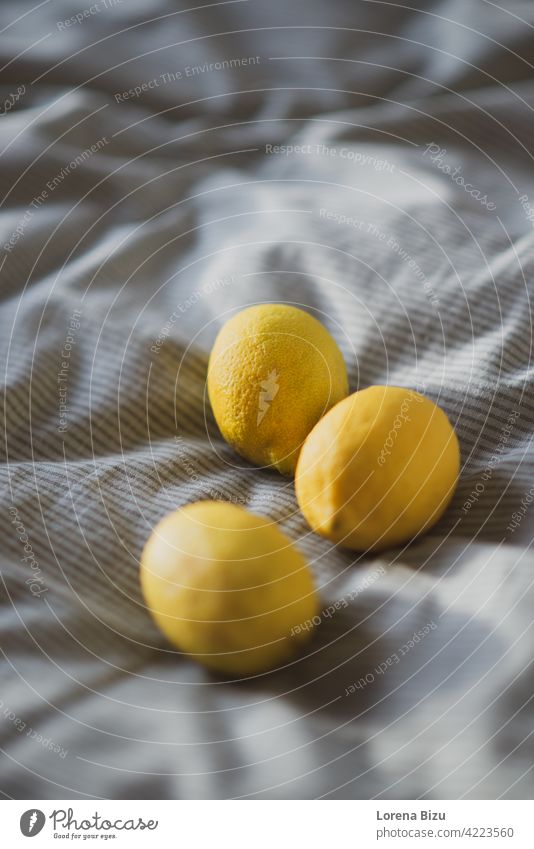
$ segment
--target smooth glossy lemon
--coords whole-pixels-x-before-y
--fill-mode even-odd
[[[141,583],[144,596],[157,625],[174,645],[208,667],[229,674],[244,675],[263,671],[275,667],[292,656],[312,630],[303,631],[299,626],[312,620],[317,612],[318,601],[311,572],[304,558],[271,520],[252,514],[242,507],[217,501],[201,501],[179,509],[165,517],[154,529],[144,549],[141,560]]]
[[[303,310],[283,304],[263,304],[248,308],[232,317],[220,330],[211,353],[208,370],[208,393],[215,418],[223,436],[243,457],[260,466],[273,466],[284,474],[294,474],[298,455],[305,438],[319,419],[348,393],[347,373],[342,354],[332,336],[320,322]]]
[[[358,550],[380,549],[405,542],[430,528],[442,515],[453,495],[459,474],[460,455],[457,437],[445,413],[429,399],[412,390],[394,386],[372,386],[350,396],[338,404],[317,424],[308,437],[300,454],[295,480],[298,503],[311,528],[321,535],[341,545]]]

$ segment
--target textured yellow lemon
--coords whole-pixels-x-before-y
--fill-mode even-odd
[[[430,400],[413,390],[391,386],[372,386],[348,397],[331,410],[315,427],[308,437],[301,452],[296,474],[296,492],[299,505],[312,529],[338,544],[358,550],[380,549],[405,542],[431,527],[442,515],[452,497],[458,479],[460,460],[458,440],[446,414]]]
[[[272,521],[252,514],[238,506],[216,501],[200,501],[177,510],[164,518],[155,528],[144,549],[141,560],[141,585],[145,599],[158,626],[174,645],[208,667],[229,674],[244,675],[271,669],[291,657],[311,632],[298,627],[316,615],[318,602],[311,572],[303,557]]]
[[[247,459],[260,466],[274,466],[283,474],[294,474],[298,454],[304,440],[317,421],[335,404],[347,395],[348,385],[346,369],[341,352],[327,329],[312,316],[300,309],[282,304],[264,304],[247,308],[230,319],[218,334],[210,358],[208,370],[208,392],[215,418],[225,440]]]

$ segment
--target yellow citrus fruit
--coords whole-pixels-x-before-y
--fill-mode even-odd
[[[230,319],[220,330],[211,353],[208,370],[208,392],[215,418],[225,440],[247,459],[260,466],[274,466],[283,474],[294,474],[299,451],[305,438],[316,423],[331,407],[347,395],[348,385],[346,369],[341,352],[327,329],[312,316],[300,309],[282,304],[262,304],[245,309]]]
[[[357,550],[380,549],[405,542],[431,527],[442,515],[453,495],[459,474],[460,455],[457,437],[445,413],[429,399],[412,390],[393,386],[372,386],[348,397],[333,408],[312,430],[301,451],[296,474],[296,493],[300,508],[313,530],[339,544]]]
[[[300,553],[272,521],[252,514],[242,507],[217,501],[200,501],[177,510],[164,518],[154,529],[144,549],[141,560],[141,585],[145,599],[158,626],[174,645],[208,667],[229,674],[244,675],[271,669],[292,656],[311,632],[311,621],[317,613],[317,597],[310,569]],[[298,627],[308,622],[307,630]]]

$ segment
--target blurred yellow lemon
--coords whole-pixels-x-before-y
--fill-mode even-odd
[[[442,515],[453,495],[459,474],[460,455],[457,437],[445,413],[430,400],[413,390],[391,386],[372,386],[350,396],[338,404],[317,424],[308,437],[301,452],[296,473],[296,493],[300,508],[313,530],[339,544],[357,550],[380,549],[405,542],[431,527]]]
[[[347,395],[348,385],[346,369],[341,352],[327,329],[312,316],[300,309],[282,304],[262,304],[245,309],[230,319],[220,330],[211,353],[208,370],[208,392],[215,418],[223,436],[243,457],[260,466],[273,466],[284,474],[294,474],[299,452],[304,440],[317,421],[335,404]]]
[[[144,596],[156,623],[172,644],[205,665],[227,674],[246,675],[273,668],[292,656],[312,630],[303,631],[299,626],[313,619],[317,612],[317,597],[311,572],[303,557],[272,521],[252,514],[239,506],[215,501],[200,501],[170,513],[156,526],[144,549],[141,560],[141,584]]]

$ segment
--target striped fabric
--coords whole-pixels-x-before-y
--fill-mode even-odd
[[[233,0],[215,5],[166,2],[109,4],[76,19],[79,8],[58,0],[38,5],[5,0],[0,11],[2,80],[0,181],[1,345],[5,381],[1,558],[0,791],[13,798],[530,798],[533,788],[533,588],[534,417],[531,296],[534,267],[533,11],[527,3],[414,3]],[[298,304],[325,322],[344,352],[353,390],[378,382],[420,388],[447,411],[462,443],[462,474],[454,502],[433,532],[411,545],[376,556],[356,556],[312,535],[296,507],[293,482],[242,462],[221,439],[206,400],[206,360],[218,327],[239,307],[270,300]],[[310,560],[322,600],[321,624],[304,654],[279,671],[234,683],[208,673],[174,652],[158,633],[143,606],[138,581],[139,553],[154,523],[173,508],[203,497],[230,500],[277,521]]]

